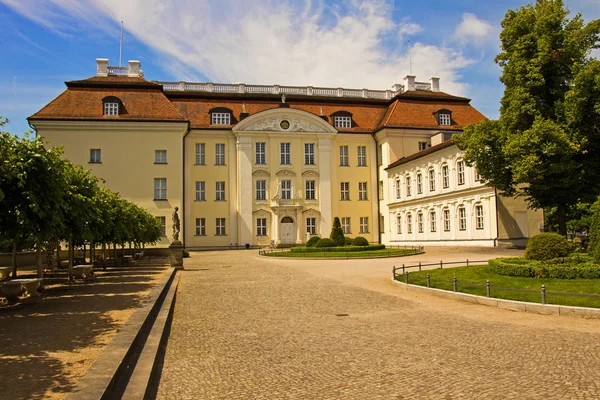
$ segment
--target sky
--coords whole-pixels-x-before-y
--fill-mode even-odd
[[[420,81],[428,82],[430,76],[440,76],[441,91],[472,98],[471,104],[489,118],[498,119],[503,86],[498,80],[502,70],[493,61],[499,51],[501,22],[508,9],[516,9],[529,2],[514,0],[491,1],[473,0],[221,0],[0,0],[0,115],[11,120],[4,130],[21,135],[30,129],[26,119],[65,90],[64,81],[83,79],[96,74],[96,58],[108,58],[110,65],[119,65],[119,49],[121,20],[124,26],[122,60],[140,60],[146,79],[162,81],[190,81],[228,83],[299,85],[354,88],[389,89],[411,72]],[[564,0],[573,15],[580,11],[586,21],[600,18],[600,0]],[[600,58],[600,51],[595,50],[593,56]]]

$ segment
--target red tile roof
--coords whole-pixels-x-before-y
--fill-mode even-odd
[[[401,158],[389,165],[389,166],[384,169],[388,170],[398,166],[420,158],[446,148],[450,147],[454,144],[452,138],[434,146],[429,147],[416,153],[414,153],[406,157]]]

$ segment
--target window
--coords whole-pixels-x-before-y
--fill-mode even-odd
[[[215,144],[215,165],[225,165],[225,144],[223,143],[219,143]]]
[[[380,145],[378,147],[377,161],[377,165],[379,166],[383,165],[383,147],[384,146]]]
[[[104,109],[103,111],[105,116],[115,116],[119,115],[119,102],[112,101],[108,102],[104,102]]]
[[[216,191],[215,200],[218,201],[225,201],[225,182],[223,181],[220,181],[216,182]]]
[[[205,144],[203,143],[196,143],[195,148],[195,165],[205,165]]]
[[[448,188],[449,186],[449,170],[447,165],[443,165],[442,168],[442,172],[443,188]]]
[[[395,181],[396,194],[396,198],[399,199],[401,198],[401,181],[398,177]]]
[[[461,231],[465,231],[466,229],[466,211],[464,207],[462,206],[461,205],[458,209],[459,217],[459,230]]]
[[[312,235],[316,235],[316,218],[314,217],[308,217],[310,218],[306,218],[306,230],[308,234]]]
[[[166,200],[167,198],[167,179],[165,178],[154,178],[154,200]]]
[[[266,200],[266,180],[257,180],[256,183],[256,200]]]
[[[166,164],[167,162],[167,150],[155,150],[155,164]]]
[[[418,228],[418,232],[421,233],[425,232],[424,231],[424,226],[423,213],[421,212],[420,211],[417,215]]]
[[[304,155],[305,159],[304,164],[307,165],[315,165],[315,164],[314,143],[305,143],[304,146]]]
[[[281,143],[280,148],[281,160],[281,164],[284,165],[290,165],[291,163],[291,151],[290,153],[291,147],[291,143]]]
[[[198,201],[204,201],[206,200],[205,195],[205,182],[203,181],[196,181],[195,184],[195,200]]]
[[[482,179],[482,177],[477,168],[476,167],[474,168],[475,172],[475,181],[481,181]]]
[[[350,200],[349,191],[349,182],[342,182],[340,183],[341,191],[341,200]]]
[[[402,218],[399,214],[396,219],[397,225],[397,234],[402,234]]]
[[[417,175],[417,192],[418,194],[422,194],[423,192],[423,182],[422,175],[423,174],[419,173]]]
[[[451,124],[451,115],[448,113],[439,113],[438,116],[438,121],[439,125],[446,126],[450,126]]]
[[[101,149],[90,149],[90,163],[101,163]]]
[[[257,142],[255,145],[255,163],[258,165],[266,165],[266,142]]]
[[[219,236],[224,236],[226,235],[225,222],[225,218],[216,218],[216,235]]]
[[[450,230],[450,210],[448,209],[444,209],[443,211],[444,229],[445,232],[449,232]]]
[[[206,222],[205,218],[196,218],[196,222],[195,233],[196,236],[206,236]]]
[[[482,205],[476,205],[475,207],[476,221],[476,229],[480,230],[484,229],[483,207]]]
[[[360,217],[360,220],[359,233],[363,234],[368,233],[369,233],[368,218],[369,217]]]
[[[384,216],[380,214],[379,221],[379,233],[383,233],[385,232],[384,225]]]
[[[411,188],[411,178],[410,176],[406,176],[405,180],[406,184],[406,196],[408,197],[412,195]]]
[[[408,213],[407,216],[407,232],[408,234],[412,234],[412,214]]]
[[[382,200],[383,200],[384,194],[384,186],[383,181],[379,181],[379,186],[378,184],[379,190],[379,199]]]
[[[352,120],[351,116],[334,116],[334,126],[337,128],[351,128],[352,126]]]
[[[465,166],[464,161],[459,161],[457,164],[457,171],[458,185],[463,185],[465,182]]]
[[[156,218],[160,225],[161,229],[161,236],[166,236],[166,217],[164,216],[158,216]]]
[[[212,112],[211,115],[211,125],[230,125],[231,123],[231,113],[227,112]]]
[[[349,166],[348,153],[348,146],[346,145],[342,146],[340,146],[340,166]]]
[[[291,180],[282,180],[281,183],[281,199],[291,199],[291,189],[292,185],[291,184]]]
[[[428,173],[429,175],[429,187],[430,191],[435,191],[436,187],[435,172],[433,168],[431,169],[430,169]]]
[[[256,223],[256,235],[259,236],[267,236],[267,218],[257,218]]]
[[[367,182],[359,182],[358,184],[359,200],[368,200],[367,195]]]
[[[436,232],[436,212],[432,210],[431,212],[430,210],[430,231],[432,232]]]
[[[305,199],[308,200],[314,200],[316,199],[315,192],[315,181],[313,180],[307,180],[305,183]]]
[[[366,146],[359,146],[357,147],[358,153],[358,166],[367,166],[366,155]]]
[[[344,234],[349,234],[351,233],[350,226],[350,217],[342,217],[341,220],[341,226]]]
[[[425,150],[427,147],[427,142],[418,142],[418,147],[419,151]]]

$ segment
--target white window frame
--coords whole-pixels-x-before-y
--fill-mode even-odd
[[[205,181],[196,181],[195,184],[195,201],[204,201],[206,200],[205,191]]]
[[[360,167],[367,166],[366,146],[357,146],[357,158],[358,166]]]
[[[459,206],[458,209],[459,227],[459,231],[466,231],[467,227],[466,214],[466,208],[463,206]]]
[[[439,113],[438,116],[439,121],[439,125],[444,126],[450,126],[451,124],[451,115],[448,113]]]
[[[226,165],[225,162],[225,144],[223,143],[216,143],[215,146],[215,165],[223,166]]]
[[[167,178],[154,178],[154,200],[167,200]]]
[[[352,117],[348,116],[334,116],[334,126],[337,128],[351,128],[352,126]]]
[[[103,115],[108,116],[118,116],[119,114],[119,103],[117,102],[105,102],[104,104]]]
[[[231,113],[229,112],[214,112],[212,113],[211,114],[211,125],[230,125],[231,123]]]
[[[215,201],[224,201],[226,200],[225,193],[225,181],[217,181],[215,187],[216,191],[215,192]]]
[[[348,201],[350,200],[349,183],[350,182],[340,182],[340,191],[341,195],[340,200],[343,201]]]
[[[155,150],[155,164],[167,164],[167,150]]]
[[[90,149],[90,159],[89,163],[101,163],[101,149]]]
[[[400,177],[395,179],[396,195],[396,199],[401,199],[401,187],[402,185]]]
[[[465,164],[463,160],[457,162],[457,181],[458,185],[464,185],[465,183]]]
[[[255,145],[255,164],[258,165],[265,165],[267,164],[266,159],[266,142],[256,142]]]
[[[305,143],[304,146],[304,165],[315,165],[315,144],[313,143]]]
[[[475,206],[476,226],[477,231],[478,230],[483,230],[484,228],[484,216],[483,205],[479,204],[478,204],[476,205]]]
[[[479,182],[483,179],[476,166],[475,168],[474,166],[475,181]]]
[[[450,210],[447,208],[443,210],[443,216],[444,228],[444,232],[450,232],[451,230],[451,223]]]
[[[435,210],[431,210],[429,214],[430,222],[430,232],[435,232],[437,231],[437,227],[436,214]]]
[[[349,217],[342,217],[341,220],[341,226],[344,234],[351,234],[351,218]]]
[[[412,187],[411,176],[409,175],[408,174],[405,178],[406,191],[406,196],[408,197],[412,196],[412,190],[411,185]]]
[[[443,189],[445,189],[449,188],[450,182],[449,172],[449,168],[447,164],[443,164],[445,165],[442,165],[442,185]]]
[[[305,183],[305,199],[308,200],[316,200],[316,181],[314,180],[306,180]]]
[[[256,221],[256,236],[267,236],[267,218],[263,217],[261,218],[257,218]]]
[[[281,187],[280,194],[280,198],[283,199],[291,199],[292,197],[292,181],[290,180],[282,180],[280,183],[280,189]]]
[[[418,212],[417,215],[418,233],[424,233],[424,219],[423,214],[422,212]]]
[[[306,220],[306,232],[310,235],[315,235],[317,234],[316,227],[316,217],[307,217]]]
[[[349,162],[348,147],[347,145],[343,145],[341,146],[340,147],[340,166],[349,166]]]
[[[397,225],[397,234],[402,234],[402,217],[401,215],[397,215],[396,219]]]
[[[422,173],[417,173],[416,179],[417,183],[417,194],[422,194],[423,192],[423,182]]]
[[[419,151],[425,150],[427,147],[427,142],[418,142],[418,147]]]
[[[432,192],[436,190],[436,186],[435,171],[432,167],[428,172],[429,178],[429,186],[430,192]]]
[[[196,236],[206,236],[206,219],[204,218],[196,218],[195,235]]]
[[[161,236],[166,236],[166,217],[164,216],[156,216],[155,218],[157,219],[161,227]]]
[[[413,233],[412,228],[412,215],[411,213],[407,213],[407,234],[411,234]]]
[[[280,144],[280,164],[283,165],[291,165],[291,143],[289,142],[283,142],[281,143]]]
[[[266,180],[256,180],[255,185],[255,200],[259,201],[263,201],[267,199],[266,190]]]
[[[358,185],[358,189],[359,199],[357,200],[364,201],[368,200],[367,182],[359,182]]]
[[[360,217],[359,233],[361,234],[365,234],[369,233],[369,226],[368,221],[369,217]]]
[[[205,165],[205,143],[196,143],[195,146],[195,165]]]
[[[215,235],[218,236],[226,236],[226,219],[224,218],[216,218],[215,225]]]

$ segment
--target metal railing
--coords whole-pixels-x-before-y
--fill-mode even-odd
[[[459,286],[465,288],[486,288],[486,297],[490,298],[492,297],[497,298],[492,295],[492,289],[495,291],[509,291],[514,292],[539,294],[541,297],[541,304],[547,304],[547,295],[600,298],[600,294],[573,293],[548,291],[545,285],[541,285],[540,290],[501,287],[492,285],[489,279],[485,285],[475,283],[458,281],[456,277],[453,277],[453,280],[436,279],[432,279],[429,273],[425,278],[427,288],[431,288],[431,282],[451,283],[454,292],[458,292]],[[445,262],[423,264],[419,262],[418,264],[408,266],[404,264],[400,267],[393,266],[393,279],[401,281],[398,278],[402,277],[405,284],[410,284],[409,279],[409,269],[417,269],[421,272],[423,267],[437,266],[441,269],[445,265],[450,265],[461,264],[466,266],[487,264],[489,261],[469,261],[468,258],[465,262],[461,261],[455,262]],[[420,275],[412,279],[419,280],[424,280]],[[401,275],[397,272],[402,270]]]
[[[108,66],[108,74],[111,75],[117,75],[121,76],[124,75],[128,75],[128,70],[130,69],[126,66]]]

